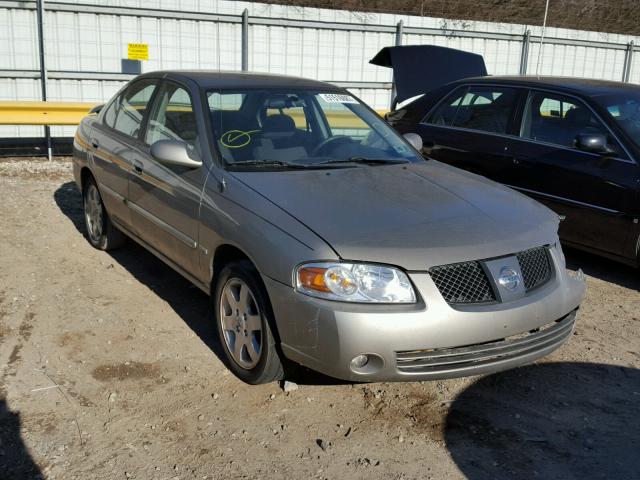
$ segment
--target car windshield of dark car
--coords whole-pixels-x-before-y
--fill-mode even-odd
[[[423,161],[422,157],[384,121],[355,98],[345,92],[315,91],[300,89],[248,89],[244,90],[207,90],[207,97],[214,138],[220,153],[228,166],[276,166],[317,167],[334,163],[353,163],[385,164]]]
[[[601,95],[594,96],[595,101],[605,108],[610,116],[627,134],[635,145],[640,148],[640,92],[634,91],[629,92]]]

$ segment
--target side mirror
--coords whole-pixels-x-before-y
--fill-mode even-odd
[[[400,110],[393,110],[388,112],[384,114],[384,117],[385,121],[393,126],[396,122],[400,121],[406,114],[408,110],[402,109],[398,109]]]
[[[420,135],[419,135],[415,133],[407,133],[402,136],[419,152],[421,152],[423,148],[423,141]]]
[[[186,143],[176,140],[159,140],[151,145],[151,155],[158,161],[163,164],[192,168],[197,168],[202,165],[202,161],[192,159],[189,155]]]
[[[89,114],[98,114],[103,109],[104,105],[105,104],[99,104],[95,106],[89,111]]]
[[[607,140],[605,135],[599,134],[578,134],[575,140],[575,144],[578,149],[593,153],[610,153],[610,152],[607,146]]]

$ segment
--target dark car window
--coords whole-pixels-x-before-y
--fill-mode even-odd
[[[638,147],[640,147],[640,93],[636,90],[630,90],[607,94],[602,94],[591,97],[604,108],[605,108],[608,114],[619,127],[626,132],[630,140]]]
[[[173,83],[167,82],[160,90],[150,115],[145,137],[145,142],[150,145],[159,140],[180,140],[194,147],[197,137],[197,125],[191,96],[185,88]]]
[[[525,108],[521,128],[521,137],[571,148],[575,147],[576,137],[580,134],[600,134],[607,137],[609,148],[619,154],[623,152],[608,130],[584,103],[576,98],[544,92],[530,92]]]
[[[157,80],[142,80],[133,84],[124,91],[115,103],[115,122],[113,126],[114,129],[126,135],[133,137],[137,137],[149,101],[156,87]],[[110,114],[106,111],[105,122],[109,119]]]
[[[427,120],[430,124],[463,128],[503,134],[507,132],[508,123],[517,97],[517,90],[513,88],[474,86],[458,89],[441,103]]]

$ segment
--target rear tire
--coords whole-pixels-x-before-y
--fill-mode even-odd
[[[90,176],[86,181],[83,187],[83,201],[85,226],[88,239],[92,246],[100,250],[111,250],[122,246],[126,241],[126,236],[113,225],[109,217],[94,179]]]
[[[260,280],[258,272],[249,261],[236,261],[225,265],[217,276],[213,297],[213,314],[227,367],[240,379],[249,384],[265,384],[282,379],[284,375],[283,365],[272,330],[273,316],[267,293]]]

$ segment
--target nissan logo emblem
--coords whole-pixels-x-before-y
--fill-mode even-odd
[[[520,276],[517,272],[510,268],[505,266],[500,271],[498,279],[498,284],[505,289],[509,291],[515,291],[518,287],[520,283]]]

